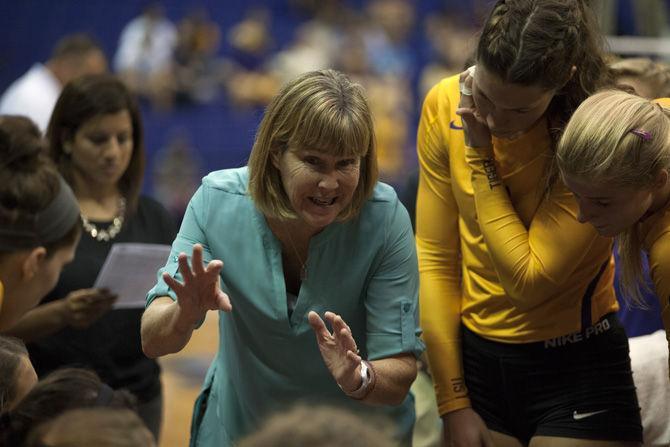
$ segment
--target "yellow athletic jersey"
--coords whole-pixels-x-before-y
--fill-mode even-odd
[[[460,335],[460,323],[485,338],[504,343],[520,343],[541,341],[580,331],[583,317],[594,323],[605,314],[618,309],[613,288],[613,262],[611,258],[611,239],[600,237],[591,225],[579,223],[576,218],[578,207],[571,193],[561,184],[554,185],[549,195],[545,195],[545,172],[553,157],[547,123],[544,119],[515,141],[493,139],[493,150],[486,154],[465,146],[460,117],[455,114],[459,99],[458,75],[443,80],[431,89],[425,100],[418,131],[418,153],[421,170],[417,203],[417,241],[420,275],[421,321],[441,415],[470,405],[463,377]],[[504,185],[491,188],[482,161],[490,155],[495,155],[495,165]],[[582,300],[591,281],[597,284],[590,299]]]
[[[649,268],[650,274],[655,286],[656,296],[658,297],[662,313],[662,320],[670,341],[670,210],[667,206],[666,208],[657,212],[645,220],[640,226],[640,234],[643,242],[643,246],[649,256]]]
[[[649,257],[649,268],[650,274],[655,286],[656,296],[658,297],[661,309],[663,322],[666,332],[666,338],[670,341],[670,206],[666,206],[642,222],[639,229],[644,248],[647,252]],[[659,103],[666,108],[670,108],[670,98],[661,98],[654,101]]]

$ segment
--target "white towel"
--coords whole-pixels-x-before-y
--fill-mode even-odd
[[[642,424],[644,431],[644,446],[670,446],[670,383],[668,371],[668,345],[665,330],[660,330],[652,334],[644,336],[633,337],[629,339],[631,362],[634,380],[641,409]]]

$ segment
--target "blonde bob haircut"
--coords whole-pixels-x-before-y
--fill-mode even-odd
[[[375,140],[372,115],[362,87],[350,81],[348,77],[334,70],[319,70],[305,73],[284,86],[267,107],[257,133],[248,164],[249,174],[249,193],[256,206],[265,216],[285,220],[297,217],[284,190],[280,172],[271,161],[288,150],[314,150],[338,157],[360,157],[360,178],[351,202],[338,216],[339,221],[355,217],[371,195],[378,176]]]
[[[565,129],[557,148],[557,164],[561,175],[580,180],[588,181],[597,186],[638,189],[651,188],[662,169],[670,169],[670,110],[639,96],[617,90],[609,90],[595,94],[584,101],[576,110]],[[622,265],[622,284],[628,298],[635,303],[644,306],[641,293],[642,285],[641,241],[639,237],[638,224],[617,235],[620,258]]]

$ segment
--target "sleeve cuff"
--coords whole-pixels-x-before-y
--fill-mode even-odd
[[[469,397],[465,397],[438,403],[438,411],[441,417],[445,416],[449,413],[465,408],[471,408],[471,403]]]

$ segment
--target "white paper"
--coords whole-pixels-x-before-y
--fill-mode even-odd
[[[117,309],[126,308],[144,308],[146,301],[146,294],[155,284],[157,280],[157,271],[166,264],[171,249],[170,245],[135,243],[114,243],[101,269],[93,287],[107,289],[112,293],[119,296],[113,307]]]

